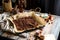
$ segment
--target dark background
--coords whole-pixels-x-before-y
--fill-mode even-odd
[[[60,15],[60,0],[25,0],[27,1],[27,5],[26,9],[35,9],[36,7],[40,7],[42,9],[41,12],[48,12],[46,13],[51,12],[53,14]],[[2,4],[2,0],[0,0],[0,7]],[[15,5],[12,1],[13,7]]]
[[[27,5],[26,9],[28,10],[31,9],[35,9],[36,7],[40,7],[42,9],[41,12],[45,12],[49,13],[50,12],[52,14],[59,15],[60,17],[60,0],[27,0]],[[2,0],[0,0],[0,6],[2,6]],[[0,36],[0,39],[3,39],[3,37]],[[12,1],[13,7],[15,5]],[[58,38],[59,40],[60,38],[60,33]],[[4,39],[8,40],[9,39],[5,38]]]
[[[51,12],[52,14],[59,15],[60,15],[60,0],[27,0],[27,9],[39,7],[43,10],[40,12],[48,12],[46,13]]]

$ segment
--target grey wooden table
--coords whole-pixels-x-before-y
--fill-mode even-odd
[[[45,33],[46,34],[53,34],[57,40],[60,30],[60,16],[52,15],[54,16],[54,20],[52,25],[48,25],[48,23],[44,29],[43,34]],[[17,40],[21,40],[19,39],[23,40],[21,39],[26,40],[28,39],[29,35],[29,33],[24,33],[21,35],[25,35],[27,38],[23,38],[25,39],[19,37],[19,36],[12,35],[10,34],[11,35],[1,32],[3,31],[0,31],[0,35],[6,37],[11,38]],[[8,15],[9,17],[8,13],[2,13],[4,14],[0,14],[0,22],[3,22],[5,20]],[[3,25],[3,24],[0,23],[0,25],[4,26]],[[50,27],[49,28],[49,26],[50,26]]]

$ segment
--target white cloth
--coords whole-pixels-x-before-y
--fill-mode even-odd
[[[60,16],[54,16],[54,19],[53,24],[48,25],[50,24],[46,24],[46,26],[44,28],[42,33],[43,35],[54,34],[56,40],[57,40],[60,30],[60,21],[59,23],[60,19]]]
[[[45,35],[45,36],[44,40],[56,40],[54,35],[52,34],[49,34]]]

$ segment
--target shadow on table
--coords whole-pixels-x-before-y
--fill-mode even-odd
[[[14,39],[10,39],[5,37],[0,36],[0,40],[12,40]]]
[[[60,40],[60,34],[59,32],[58,40]]]

